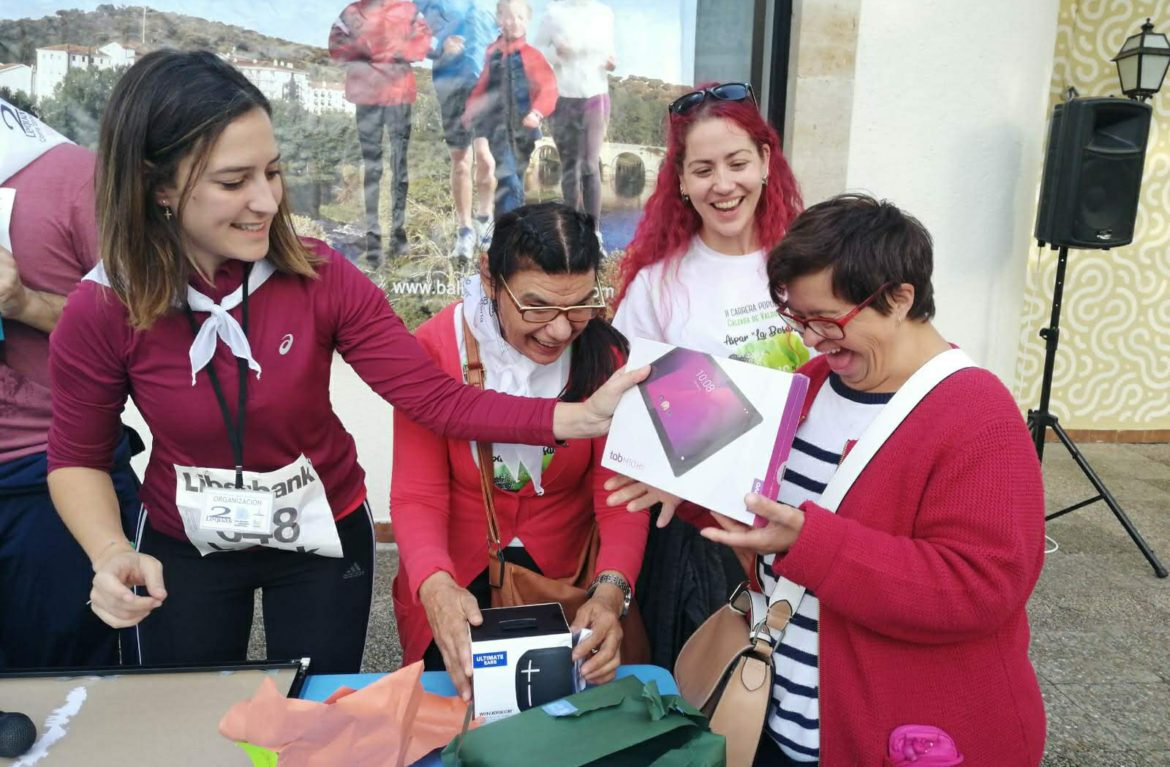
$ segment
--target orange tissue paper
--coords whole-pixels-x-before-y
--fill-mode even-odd
[[[422,662],[418,662],[386,676],[360,690],[339,689],[324,703],[289,698],[281,694],[270,679],[264,679],[252,699],[235,704],[220,721],[219,730],[223,737],[276,751],[279,767],[332,767],[343,764],[359,767],[405,767],[446,744],[461,731],[468,705],[459,698],[447,698],[426,692],[421,686]]]

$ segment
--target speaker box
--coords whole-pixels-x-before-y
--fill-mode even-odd
[[[1056,105],[1051,119],[1034,237],[1041,243],[1080,249],[1105,249],[1132,243],[1152,109],[1148,104],[1120,98],[1077,98]]]

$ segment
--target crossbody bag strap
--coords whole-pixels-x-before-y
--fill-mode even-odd
[[[880,411],[839,466],[821,496],[819,505],[834,513],[857,478],[884,443],[919,403],[940,383],[954,373],[966,368],[976,366],[966,353],[959,349],[951,349],[935,356],[915,372]],[[766,611],[757,619],[754,608],[752,623],[754,630],[766,625],[771,631],[774,640],[778,643],[782,630],[776,631],[775,624],[785,611],[790,618],[795,612],[805,592],[806,588],[780,576],[769,597]]]
[[[483,440],[476,440],[477,453],[479,462],[481,491],[487,520],[487,541],[489,557],[497,557],[502,567],[504,563],[503,550],[494,505],[494,482],[492,477],[494,462],[490,443]],[[468,383],[482,390],[485,386],[485,372],[479,353],[478,343],[470,329],[465,314],[461,316],[467,360],[465,371]],[[493,584],[498,587],[503,584]]]

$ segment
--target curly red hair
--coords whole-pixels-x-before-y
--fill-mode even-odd
[[[701,226],[701,218],[694,208],[683,200],[680,193],[680,172],[684,161],[686,137],[693,126],[703,120],[720,118],[732,121],[748,134],[758,147],[768,146],[770,150],[768,184],[764,186],[755,213],[758,245],[766,251],[777,245],[803,206],[796,180],[783,154],[778,133],[763,117],[752,101],[725,101],[709,98],[695,110],[683,115],[667,113],[667,152],[658,174],[656,186],[647,203],[634,235],[619,265],[619,287],[614,307],[620,304],[637,273],[649,265],[681,255]]]

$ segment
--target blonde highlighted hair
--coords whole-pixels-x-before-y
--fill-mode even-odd
[[[185,300],[185,289],[194,267],[184,253],[179,222],[183,209],[217,139],[231,122],[257,108],[271,115],[271,107],[265,96],[236,69],[209,51],[158,50],[145,55],[130,68],[117,83],[101,120],[96,186],[100,255],[113,290],[128,309],[130,322],[135,329],[145,329]],[[277,270],[314,279],[319,259],[307,250],[295,233],[286,199],[283,195],[270,229],[268,259]],[[174,208],[179,215],[168,219],[165,210],[154,198],[160,188],[175,183],[180,163],[190,158],[193,168]]]

